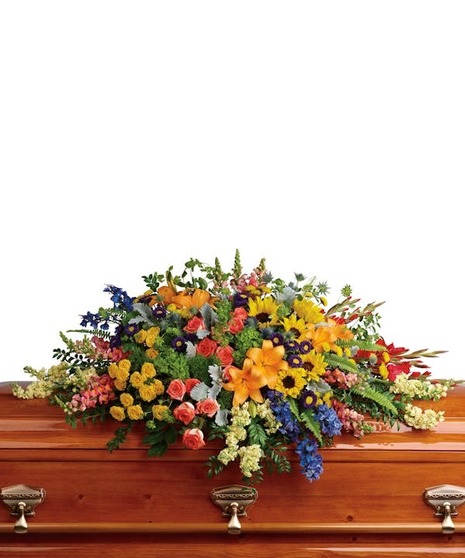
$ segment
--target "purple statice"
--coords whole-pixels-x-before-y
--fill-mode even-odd
[[[341,433],[342,424],[337,415],[335,411],[332,407],[329,407],[325,404],[323,404],[318,406],[316,413],[316,417],[320,424],[323,434],[330,436],[340,435]]]
[[[309,481],[318,480],[323,471],[322,461],[323,461],[321,456],[318,452],[318,447],[316,441],[308,438],[298,442],[295,451],[299,455],[302,472]]]

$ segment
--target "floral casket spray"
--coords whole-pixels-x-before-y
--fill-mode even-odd
[[[328,305],[329,285],[296,273],[292,282],[271,276],[263,259],[251,273],[243,272],[238,250],[231,271],[224,271],[218,259],[212,266],[191,258],[178,276],[171,267],[164,273],[156,272],[142,278],[147,288],[138,296],[131,296],[123,289],[109,284],[103,289],[110,295],[111,305],[82,315],[79,329],[59,334],[65,346],[54,351],[57,364],[48,369],[24,368],[35,380],[25,387],[15,383],[12,391],[17,398],[45,398],[62,409],[67,423],[109,421],[115,424],[114,437],[107,442],[110,452],[119,448],[135,425],[143,425],[143,441],[150,456],[163,456],[169,447],[180,443],[191,452],[211,445],[213,451],[208,460],[208,476],[213,477],[232,465],[239,466],[244,482],[253,483],[263,481],[264,472],[290,472],[290,453],[295,452],[299,468],[309,482],[318,479],[323,472],[322,448],[331,447],[339,435],[349,433],[358,439],[382,426],[430,430],[444,419],[444,413],[423,403],[444,398],[457,381],[432,379],[424,359],[438,356],[442,351],[412,351],[385,341],[380,331],[379,303],[362,304],[345,285],[337,302]]]
[[[58,363],[47,370],[27,369],[33,380],[0,387],[0,554],[54,558],[73,553],[74,558],[172,556],[199,558],[222,555],[238,558],[292,556],[296,558],[410,556],[434,553],[438,558],[465,555],[465,524],[457,507],[465,501],[465,386],[454,380],[434,380],[424,360],[438,356],[441,351],[410,351],[382,338],[378,303],[362,304],[346,285],[337,300],[330,304],[327,284],[296,274],[292,282],[271,277],[263,261],[249,274],[243,272],[237,251],[231,271],[224,271],[218,260],[212,266],[191,258],[179,275],[172,269],[142,277],[146,286],[136,298],[112,284],[104,287],[111,300],[108,306],[82,315],[79,328],[60,334],[64,345],[53,352]]]

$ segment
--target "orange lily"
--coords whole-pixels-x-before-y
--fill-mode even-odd
[[[242,370],[236,367],[232,366],[227,369],[227,374],[231,380],[223,384],[224,389],[234,392],[233,406],[237,406],[246,401],[248,397],[258,402],[263,402],[263,396],[259,388],[267,386],[273,389],[276,385],[279,370],[287,369],[288,365],[283,358],[286,349],[281,345],[275,347],[269,339],[262,342],[262,348],[250,348],[247,352],[247,358],[244,359]]]
[[[345,325],[339,324],[334,320],[328,318],[328,322],[321,324],[308,324],[308,330],[305,336],[305,338],[311,341],[315,351],[319,353],[331,350],[335,352],[340,352],[341,348],[335,343],[338,339],[352,339],[354,335]]]
[[[262,344],[262,348],[250,348],[246,354],[248,358],[252,360],[255,366],[266,379],[266,385],[273,389],[275,388],[279,370],[287,369],[288,365],[287,362],[283,360],[285,350],[283,345],[274,346],[271,340],[264,340]]]
[[[177,294],[176,290],[171,286],[166,285],[166,286],[160,286],[157,292],[162,299],[163,303],[167,305],[171,304],[172,302],[173,297]]]
[[[203,304],[208,303],[212,301],[211,295],[207,291],[200,289],[195,289],[191,295],[188,291],[184,291],[181,293],[171,297],[171,301],[179,308],[185,308],[190,309],[194,307],[197,308],[201,308]]]
[[[266,379],[254,365],[250,359],[245,359],[244,364],[242,369],[232,366],[227,369],[227,374],[229,381],[223,384],[223,388],[229,391],[234,391],[233,406],[237,407],[246,401],[249,397],[255,401],[260,403],[264,400],[260,388],[266,385]]]

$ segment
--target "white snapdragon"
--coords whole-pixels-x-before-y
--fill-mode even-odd
[[[268,434],[272,434],[276,432],[282,424],[282,423],[277,420],[271,409],[270,404],[271,406],[270,400],[265,400],[265,402],[256,406],[258,416],[261,418],[264,423],[265,432]]]
[[[390,388],[392,393],[405,395],[413,399],[435,400],[439,400],[447,395],[450,384],[446,383],[433,383],[428,380],[409,379],[406,373],[401,373],[396,378]]]
[[[240,459],[240,467],[241,471],[245,477],[251,477],[254,472],[260,470],[260,460],[263,454],[263,453],[259,445],[253,444],[249,446],[244,446],[240,447],[238,452]]]
[[[218,456],[218,460],[224,464],[225,465],[233,461],[237,458],[238,454],[238,446],[227,446],[219,452]]]
[[[437,412],[431,409],[424,410],[417,406],[407,404],[405,410],[404,419],[406,424],[416,429],[429,430],[433,429],[438,423],[444,421],[444,412],[442,411]]]

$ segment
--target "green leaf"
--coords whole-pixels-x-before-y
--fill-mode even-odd
[[[318,441],[321,446],[322,444],[322,437],[320,423],[315,417],[312,409],[307,409],[301,412],[300,417],[302,422],[305,426],[315,437]]]
[[[394,416],[398,416],[398,410],[394,405],[391,398],[387,393],[383,393],[369,386],[356,386],[351,386],[351,392],[356,394],[363,398],[373,401],[382,408]]]
[[[325,353],[324,358],[328,366],[332,368],[338,368],[344,371],[357,374],[359,370],[356,364],[351,360],[347,357],[341,356],[331,353]]]

